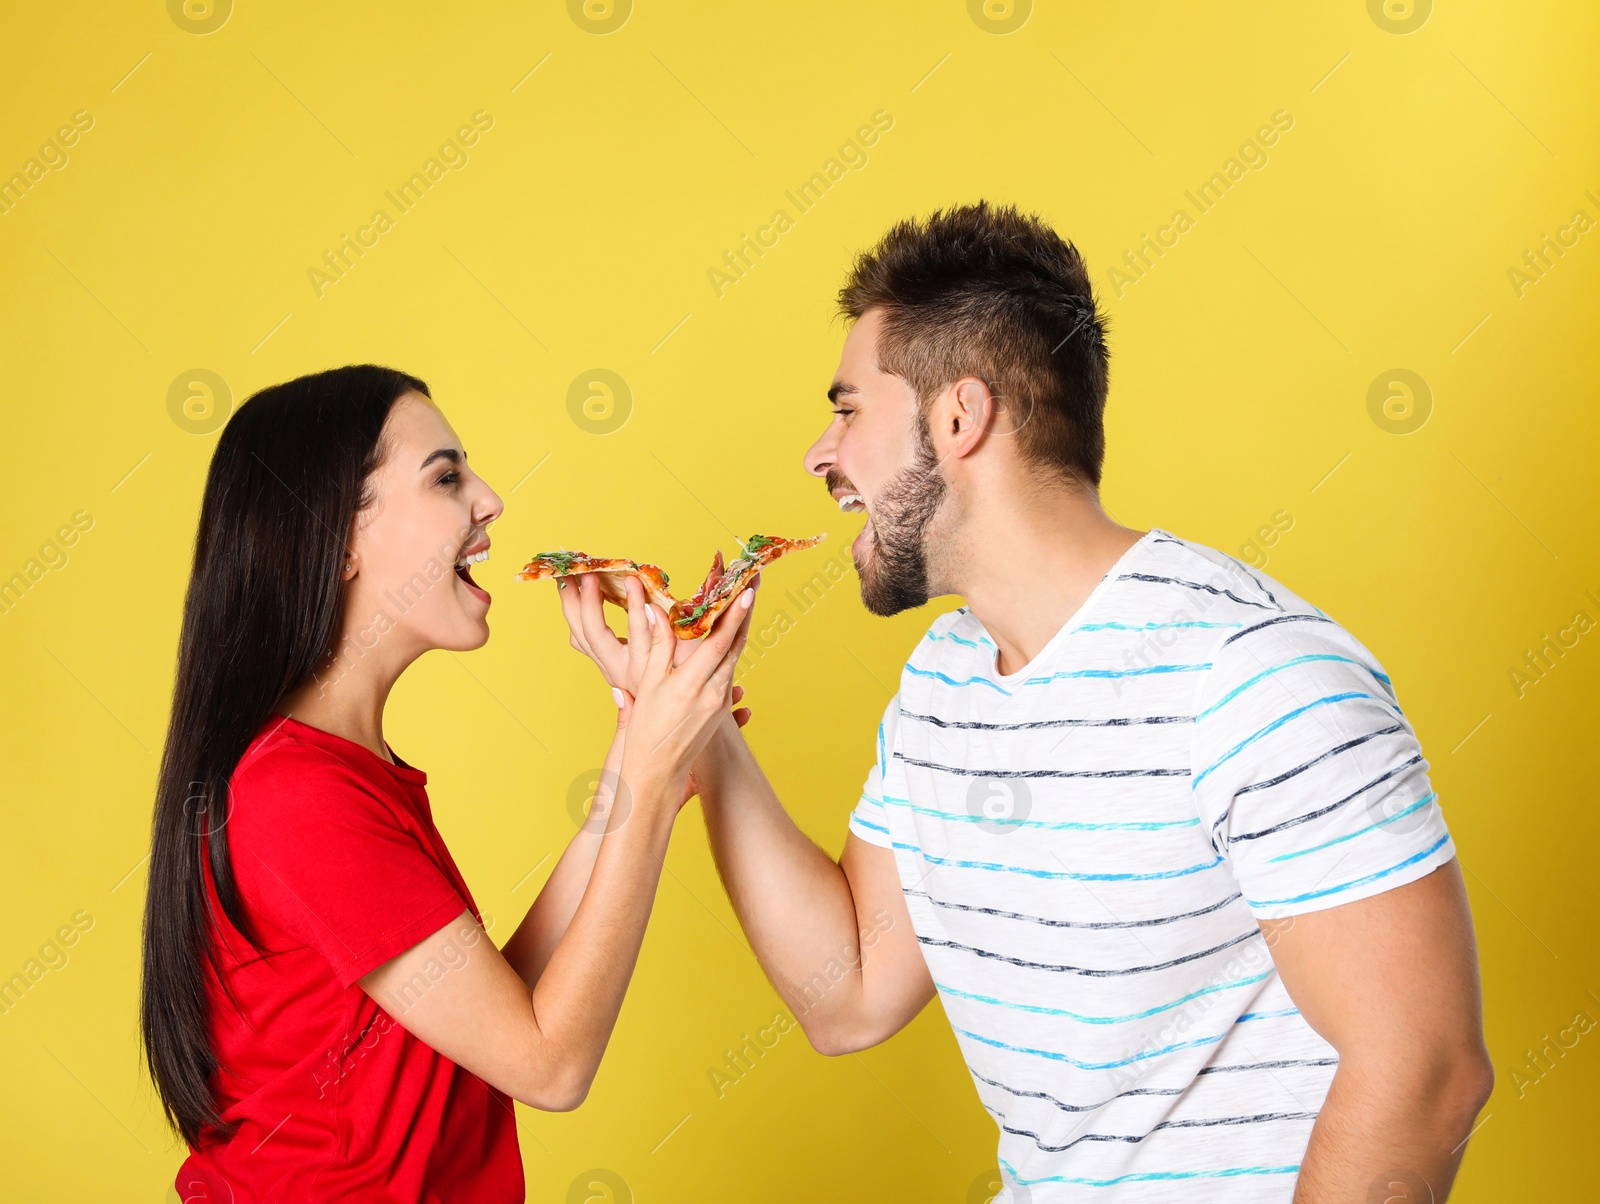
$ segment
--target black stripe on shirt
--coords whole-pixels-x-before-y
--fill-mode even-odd
[[[1226,637],[1218,647],[1223,647],[1232,642],[1256,631],[1282,623],[1304,621],[1333,623],[1333,621],[1323,616],[1311,614],[1284,614],[1261,622],[1245,628]]]
[[[1402,773],[1423,760],[1420,753],[1413,756],[1403,763],[1385,772],[1339,800],[1327,806],[1261,830],[1228,837],[1230,843],[1257,839],[1311,821],[1342,807],[1368,790]]]
[[[1005,962],[1019,967],[1103,978],[1125,976],[1167,969],[1206,957],[1263,935],[1258,927],[1211,948],[1192,953],[1161,963],[1117,969],[1097,969],[1035,962],[951,941],[928,937],[918,934],[916,938],[919,944],[969,952],[983,958]]]
[[[1149,919],[1130,921],[1079,921],[1052,919],[993,908],[938,899],[928,892],[903,889],[904,896],[925,898],[935,906],[1036,923],[1044,926],[1093,930],[1124,929],[1158,926],[1182,920],[1194,918],[1217,911],[1242,897],[1237,891],[1218,902],[1193,911]]]
[[[1404,724],[1394,724],[1356,738],[1334,747],[1304,763],[1275,777],[1242,787],[1236,792],[1234,796],[1273,787],[1311,768],[1322,761],[1348,750],[1379,736],[1397,733],[1404,730]],[[1232,809],[1232,802],[1213,826],[1213,832],[1227,819]]]
[[[1001,1124],[1001,1128],[1007,1133],[1032,1138],[1040,1152],[1056,1153],[1065,1151],[1080,1143],[1089,1141],[1139,1143],[1152,1134],[1167,1129],[1200,1128],[1223,1126],[1237,1126],[1286,1120],[1293,1121],[1316,1120],[1317,1112],[1283,1112],[1231,1117],[1166,1121],[1157,1124],[1147,1133],[1141,1135],[1085,1134],[1061,1145],[1047,1145],[1037,1133]]]
[[[910,719],[949,729],[1006,731],[1049,729],[1067,727],[1107,727],[1158,724],[1184,724],[1193,722],[1193,716],[1122,717],[1106,719],[1085,719],[1081,718],[1053,719],[1016,723],[998,723],[952,720],[902,710],[899,715],[904,719]]]
[[[1326,1058],[1322,1059],[1291,1059],[1222,1066],[1208,1066],[1198,1071],[1196,1077],[1216,1073],[1226,1073],[1259,1070],[1333,1066],[1338,1066],[1338,1058]]]
[[[1229,557],[1230,561],[1241,569],[1257,586],[1268,599],[1281,610],[1282,606],[1256,573],[1235,558]]]
[[[1272,610],[1272,606],[1242,598],[1226,589],[1220,589],[1208,584],[1198,583],[1171,577],[1139,573],[1126,573],[1119,576],[1117,580],[1134,580],[1155,583],[1171,584],[1228,598],[1236,602],[1261,609]]]
[[[1178,768],[1107,770],[1030,770],[976,769],[949,766],[897,754],[904,764],[941,771],[957,776],[984,778],[1071,778],[1076,779],[1150,777],[1188,777],[1192,771],[1188,767]]]
[[[1042,1100],[1065,1112],[1072,1113],[1093,1112],[1125,1096],[1179,1096],[1186,1091],[1187,1087],[1160,1088],[1139,1087],[1126,1090],[1094,1104],[1069,1104],[1043,1091],[1030,1090],[1013,1087],[1003,1082],[989,1078],[972,1070],[969,1064],[968,1068],[973,1078],[1018,1097]]]

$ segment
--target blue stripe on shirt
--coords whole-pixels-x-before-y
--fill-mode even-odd
[[[1236,1023],[1261,1019],[1276,1018],[1299,1015],[1300,1011],[1295,1007],[1272,1011],[1248,1012],[1237,1017]]]
[[[1425,797],[1391,816],[1352,832],[1306,848],[1294,850],[1268,859],[1269,863],[1287,861],[1346,842],[1364,834],[1375,831],[1404,817],[1430,804],[1437,796],[1435,792],[1430,792]]]
[[[991,817],[979,814],[953,813],[913,803],[908,800],[886,795],[879,801],[863,794],[863,799],[883,806],[892,805],[906,808],[914,813],[950,821],[1035,828],[1047,830],[1090,831],[1156,831],[1199,826],[1199,817],[1168,821],[1109,821],[1105,822],[1055,821]]]
[[[932,642],[949,641],[974,649],[984,646],[992,649],[996,646],[986,638],[982,637],[975,641],[967,639],[950,632],[942,634],[936,634],[931,632],[926,635],[925,639]]]
[[[905,672],[917,676],[939,680],[948,685],[959,687],[974,685],[984,685],[1007,697],[1011,697],[1011,692],[992,680],[982,677],[971,677],[963,679],[956,679],[940,672],[920,669],[908,663],[904,668]]]
[[[1275,674],[1292,667],[1311,662],[1335,661],[1349,663],[1365,669],[1385,685],[1390,685],[1390,679],[1381,671],[1353,658],[1335,654],[1308,654],[1297,657],[1257,674],[1227,693],[1215,703],[1195,716],[1196,723],[1203,720],[1254,685]]]
[[[1127,1057],[1101,1063],[1081,1061],[1063,1053],[1015,1045],[969,1031],[952,1025],[956,1033],[992,1047],[1068,1064],[1080,1069],[1094,1071],[1113,1069],[1168,1054],[1176,1051],[1215,1045],[1224,1039],[1226,1033],[1177,1043],[1156,1049],[1144,1050]]]
[[[1050,675],[1025,679],[1020,685],[1040,685],[1066,679],[1117,679],[1149,675],[1207,671],[1212,667],[1210,663],[1190,664],[1162,664],[1123,670],[1089,669],[1066,671]],[[908,663],[904,667],[904,671],[915,676],[938,680],[952,687],[985,686],[1007,697],[1013,696],[1013,692],[988,677],[974,676],[958,679],[941,672],[922,669]]]
[[[1043,1015],[1060,1016],[1084,1023],[1097,1025],[1121,1023],[1142,1019],[1179,1006],[1196,998],[1237,987],[1251,985],[1265,980],[1273,972],[1269,971],[1261,974],[1200,989],[1163,1004],[1129,1014],[1114,1016],[1094,1016],[1076,1013],[1066,1009],[1013,1002],[962,990],[936,981],[935,986],[942,993],[987,1004]]]
[[[1140,881],[1161,880],[1185,876],[1210,869],[1222,863],[1220,855],[1207,862],[1173,870],[1145,873],[1112,873],[1088,874],[1065,871],[1053,871],[1001,864],[940,857],[926,852],[916,845],[894,840],[893,849],[913,852],[930,864],[959,868],[1014,873],[1051,880],[1094,881]]]
[[[1145,631],[1168,629],[1203,628],[1241,628],[1243,623],[1235,622],[1184,621],[1159,623],[1127,624],[1111,621],[1084,624],[1074,630],[1072,634],[1102,630]]]
[[[1107,1179],[1093,1179],[1084,1177],[1055,1175],[1029,1179],[1018,1178],[1016,1170],[1001,1158],[1000,1164],[1015,1183],[1021,1186],[1030,1186],[1042,1183],[1065,1183],[1095,1187],[1113,1186],[1127,1182],[1175,1181],[1208,1178],[1225,1178],[1258,1175],[1297,1174],[1301,1168],[1299,1164],[1271,1167],[1240,1167],[1198,1171],[1164,1172],[1135,1172]]]
[[[1381,879],[1425,859],[1435,853],[1451,839],[1447,832],[1428,848],[1386,869],[1340,885],[1282,899],[1264,900],[1245,900],[1252,908],[1294,904],[1328,896],[1359,887]]]
[[[1114,679],[1161,674],[1209,671],[1212,667],[1211,662],[1178,664],[1166,663],[1123,670],[1087,669],[1063,671],[1048,675],[1025,679],[1024,685],[1048,684],[1058,680],[1081,679]]]
[[[1191,788],[1195,789],[1204,778],[1247,747],[1298,716],[1318,707],[1352,699],[1364,698],[1393,706],[1388,700],[1360,691],[1350,691],[1324,697],[1294,709],[1259,730],[1236,745],[1198,775],[1191,781]]]

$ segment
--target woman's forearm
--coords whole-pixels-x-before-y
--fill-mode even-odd
[[[522,1102],[545,1111],[576,1108],[588,1092],[613,1029],[642,944],[681,797],[682,778],[647,774],[634,782],[634,808],[627,821],[607,833],[591,866],[588,884],[531,989],[503,953],[488,946],[488,956],[469,955],[483,933],[469,912],[362,978],[360,986],[424,1043]]]
[[[553,870],[502,953],[531,991],[570,924],[588,886],[613,810],[619,823],[626,820],[630,803],[624,790],[621,799],[615,801],[624,746],[623,732],[617,732],[607,753],[589,814],[567,845]]]
[[[635,967],[659,882],[676,813],[681,783],[652,779],[638,783],[633,814],[607,834],[593,867],[589,883],[563,935],[552,950],[532,994],[533,1015],[551,1065],[559,1067],[563,1106],[575,1107],[587,1093],[608,1042]]]

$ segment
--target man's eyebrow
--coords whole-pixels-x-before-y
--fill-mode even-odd
[[[431,453],[420,465],[419,471],[426,469],[430,464],[439,459],[445,459],[458,466],[466,460],[465,453],[454,448],[441,448]]]
[[[852,395],[859,392],[857,387],[846,382],[836,380],[829,389],[827,396],[830,403],[836,403],[840,395]]]

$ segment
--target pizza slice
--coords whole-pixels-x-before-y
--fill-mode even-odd
[[[714,556],[710,572],[692,597],[679,602],[668,591],[668,576],[657,566],[626,559],[595,558],[581,552],[563,550],[537,554],[518,575],[519,580],[532,581],[594,574],[605,599],[626,608],[626,577],[639,577],[648,600],[666,610],[678,639],[693,640],[705,635],[718,617],[763,567],[787,553],[816,546],[825,536],[794,540],[755,534],[742,545],[743,554],[725,565],[720,550]]]
[[[716,555],[711,573],[693,598],[676,604],[668,614],[679,639],[697,639],[709,632],[716,619],[762,568],[786,554],[816,546],[826,535],[795,540],[753,534],[743,545],[744,554],[731,562],[716,575],[721,563],[720,550]]]
[[[517,580],[534,581],[594,574],[604,599],[627,608],[626,579],[631,576],[640,580],[649,601],[668,610],[677,603],[668,590],[669,577],[658,566],[640,563],[629,559],[592,558],[583,552],[562,550],[537,554],[517,575]]]

